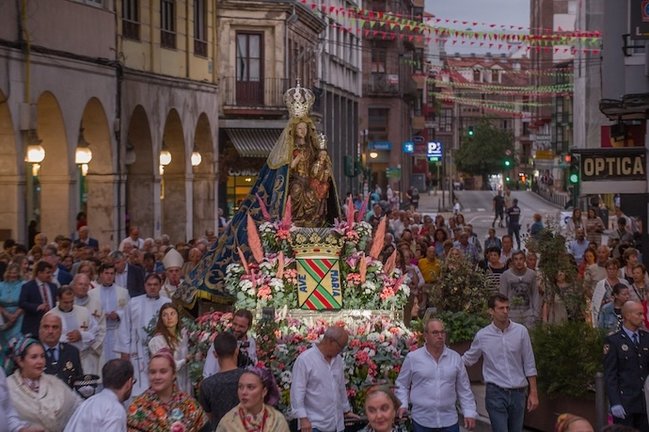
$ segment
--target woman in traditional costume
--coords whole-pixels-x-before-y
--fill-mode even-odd
[[[296,226],[313,227],[332,226],[335,218],[340,216],[339,202],[329,166],[323,162],[316,171],[317,190],[313,188],[314,180],[312,168],[316,161],[321,160],[322,140],[318,135],[315,125],[309,114],[315,99],[312,91],[298,85],[285,93],[284,100],[289,112],[289,120],[271,152],[248,196],[242,201],[238,210],[220,238],[212,245],[199,264],[189,272],[187,282],[192,288],[197,289],[196,296],[212,302],[221,303],[228,298],[223,281],[227,267],[237,255],[237,247],[241,249],[247,257],[250,253],[247,234],[247,217],[249,213],[257,225],[265,221],[264,211],[271,220],[279,220],[283,215],[290,196],[292,220]]]
[[[240,403],[223,417],[216,428],[216,432],[288,432],[289,428],[284,416],[273,407],[279,400],[279,392],[271,371],[265,368],[249,367],[240,378],[238,388],[238,396]]]
[[[366,415],[368,420],[368,425],[359,432],[398,432],[402,429],[394,424],[400,405],[400,401],[388,388],[381,386],[377,386],[369,389],[365,398],[365,402],[364,406]]]
[[[54,375],[44,374],[46,364],[44,348],[39,341],[28,336],[18,340],[13,348],[13,358],[17,368],[15,372],[7,378],[7,387],[13,405],[20,419],[28,423],[36,429],[41,428],[49,432],[61,432],[81,401],[80,397],[62,381]]]
[[[149,364],[149,389],[139,396],[135,398],[129,407],[127,421],[128,431],[135,432],[196,432],[202,429],[208,420],[206,415],[198,402],[188,394],[179,390],[175,384],[176,376],[176,366],[173,355],[169,349],[165,348],[152,355]]]
[[[175,360],[176,380],[179,389],[184,392],[192,394],[192,386],[189,374],[189,368],[187,360],[189,355],[188,342],[188,335],[186,331],[181,325],[177,308],[171,303],[166,303],[159,309],[158,318],[155,330],[155,336],[149,341],[148,345],[150,354],[154,354],[163,349],[167,349],[171,351]]]

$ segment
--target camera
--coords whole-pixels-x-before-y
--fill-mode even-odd
[[[239,340],[238,343],[239,351],[237,359],[237,367],[242,368],[255,365],[250,358],[247,351],[250,345],[250,341],[243,341]]]

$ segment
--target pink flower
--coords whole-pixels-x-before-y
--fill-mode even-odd
[[[258,289],[257,294],[258,297],[263,300],[271,299],[272,297],[272,289],[267,285],[263,285]]]
[[[288,240],[290,237],[290,231],[286,229],[282,229],[280,228],[277,232],[277,237],[281,240]]]
[[[391,288],[387,286],[385,286],[381,292],[380,294],[380,298],[383,300],[386,300],[395,296],[395,291]]]
[[[172,432],[185,432],[186,428],[184,424],[178,420],[171,425],[171,429],[169,430]]]

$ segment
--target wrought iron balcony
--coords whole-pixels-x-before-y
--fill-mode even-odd
[[[254,81],[243,81],[239,80],[235,77],[226,77],[221,79],[223,104],[225,109],[258,109],[281,110],[285,109],[283,95],[288,88],[289,80],[282,78],[267,78]]]

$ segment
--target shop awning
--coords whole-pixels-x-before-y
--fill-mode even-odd
[[[281,129],[239,128],[225,128],[226,132],[240,156],[245,157],[267,158],[272,149],[279,137],[282,131]]]

